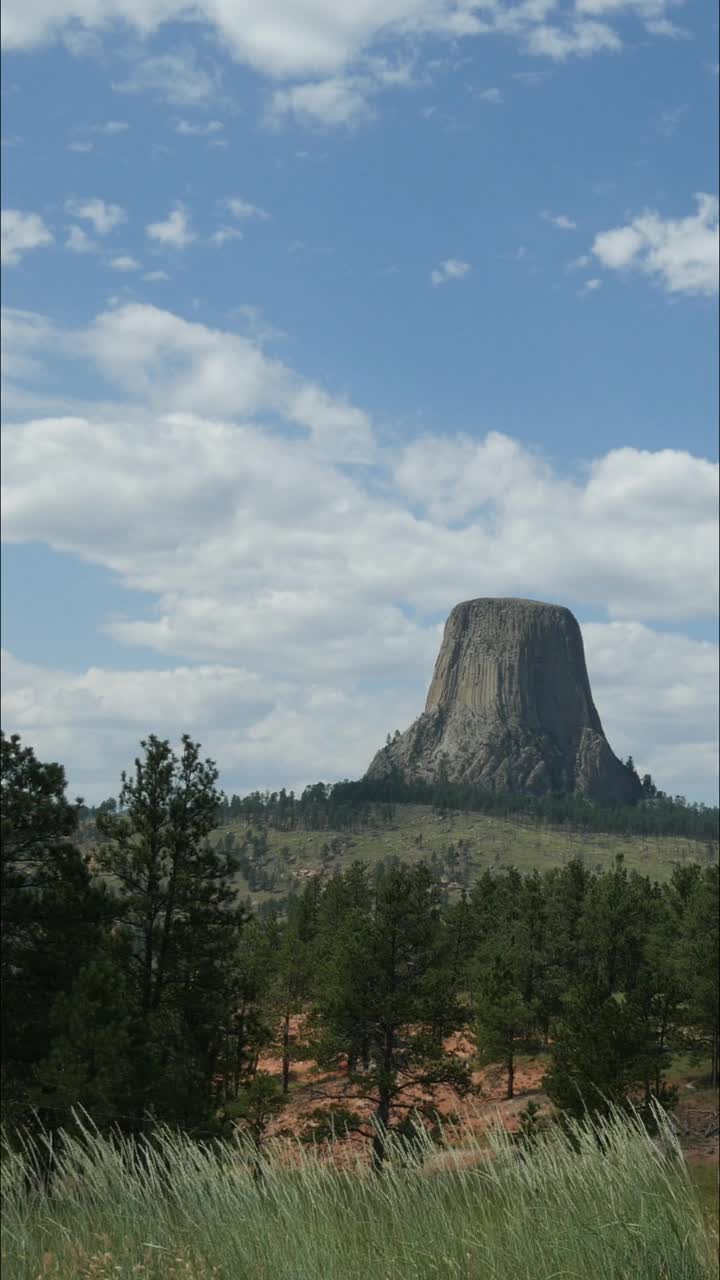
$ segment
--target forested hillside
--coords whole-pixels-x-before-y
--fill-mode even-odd
[[[71,1122],[73,1106],[83,1105],[98,1125],[138,1134],[165,1120],[199,1135],[246,1127],[258,1140],[292,1094],[294,1064],[310,1060],[334,1078],[322,1114],[304,1117],[315,1142],[339,1125],[364,1135],[382,1166],[386,1132],[403,1132],[411,1112],[433,1127],[439,1088],[461,1099],[473,1094],[473,1067],[493,1063],[502,1071],[508,1096],[512,1096],[517,1055],[543,1053],[545,1092],[561,1112],[604,1111],[612,1104],[673,1105],[667,1074],[673,1052],[711,1063],[712,1080],[718,1079],[718,868],[705,843],[698,843],[701,860],[679,859],[662,885],[618,858],[598,871],[589,857],[556,857],[557,866],[522,871],[493,856],[480,869],[452,829],[441,833],[455,851],[441,859],[416,844],[412,861],[400,858],[386,824],[387,856],[308,876],[278,901],[255,911],[238,888],[238,873],[262,870],[263,844],[251,855],[218,829],[217,769],[186,736],[177,755],[168,743],[151,736],[122,784],[117,802],[95,815],[92,845],[79,844],[80,811],[67,801],[62,766],[42,763],[16,738],[2,738],[3,1110],[10,1126],[36,1115],[50,1129]],[[260,843],[280,823],[280,799],[243,816]],[[329,796],[324,788],[308,825],[319,824]],[[469,1057],[448,1047],[459,1033],[473,1046]],[[279,1064],[274,1072],[260,1068],[269,1057]]]

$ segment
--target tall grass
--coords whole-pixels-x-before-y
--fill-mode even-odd
[[[485,1145],[468,1138],[461,1150],[423,1145],[410,1166],[391,1142],[387,1170],[379,1177],[363,1166],[339,1166],[296,1148],[296,1160],[269,1155],[260,1182],[253,1179],[253,1154],[241,1141],[202,1146],[167,1130],[158,1134],[144,1160],[130,1140],[108,1140],[80,1122],[76,1133],[63,1135],[50,1188],[37,1189],[37,1168],[41,1153],[35,1138],[5,1146],[2,1175],[4,1280],[34,1280],[47,1277],[215,1277],[231,1280],[521,1280],[703,1280],[714,1273],[712,1243],[673,1133],[658,1115],[659,1139],[651,1140],[638,1118],[615,1114],[594,1131],[577,1123],[566,1133],[556,1126],[524,1153],[498,1128]]]

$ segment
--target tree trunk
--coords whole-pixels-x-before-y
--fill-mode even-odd
[[[507,1100],[513,1099],[514,1095],[514,1078],[515,1074],[514,1057],[513,1051],[511,1050],[508,1056],[507,1063]]]
[[[716,1027],[713,1038],[712,1051],[711,1082],[713,1087],[717,1087],[720,1083],[720,1028]]]
[[[283,1023],[282,1042],[282,1090],[285,1095],[289,1090],[290,1064],[290,1015],[289,1010],[286,1010]]]
[[[372,1142],[372,1166],[375,1173],[382,1173],[386,1152],[386,1139],[389,1126],[392,1098],[392,1090],[391,1083],[394,1064],[394,1028],[386,1028],[383,1046],[382,1067],[378,1088],[378,1105],[375,1117],[376,1124]]]

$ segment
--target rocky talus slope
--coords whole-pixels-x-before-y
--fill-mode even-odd
[[[613,753],[607,741],[591,693],[580,628],[573,614],[564,607],[523,599],[481,598],[458,604],[449,615],[424,711],[411,727],[375,755],[367,776],[380,778],[398,770],[406,779],[437,780],[444,771],[450,780],[475,783],[494,790],[535,794],[579,792],[601,803],[629,803],[638,797],[638,781]]]

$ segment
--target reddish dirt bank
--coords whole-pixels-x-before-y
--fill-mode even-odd
[[[460,1143],[462,1131],[477,1137],[491,1126],[499,1123],[510,1133],[518,1128],[521,1114],[532,1098],[547,1115],[552,1106],[542,1090],[542,1078],[547,1066],[546,1060],[521,1058],[515,1065],[515,1096],[511,1101],[506,1098],[506,1079],[501,1067],[490,1067],[472,1072],[474,1093],[463,1100],[444,1085],[435,1089],[432,1096],[417,1091],[413,1098],[418,1102],[432,1101],[439,1115],[455,1118]],[[288,1104],[269,1128],[268,1137],[288,1136],[294,1139],[308,1129],[308,1114],[317,1111],[325,1111],[336,1105],[348,1108],[368,1122],[374,1109],[369,1101],[357,1096],[360,1090],[350,1084],[345,1073],[320,1071],[313,1060],[293,1062]],[[706,1135],[705,1130],[712,1127],[713,1114],[717,1121],[718,1101],[716,1093],[701,1086],[691,1075],[675,1080],[681,1096],[675,1113],[680,1139],[688,1161],[694,1164],[718,1165],[719,1143],[717,1133]],[[475,1048],[471,1037],[459,1032],[445,1042],[445,1051],[463,1060],[471,1059]],[[282,1064],[278,1056],[265,1056],[259,1063],[259,1068],[280,1077]],[[348,1155],[355,1159],[368,1144],[357,1135],[347,1141]],[[296,1044],[301,1040],[302,1017],[292,1018],[291,1037]]]

